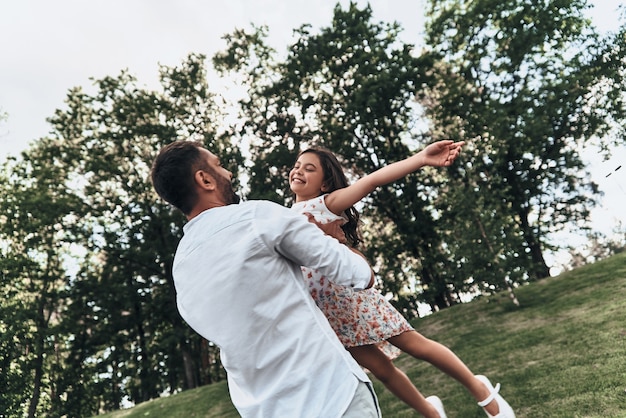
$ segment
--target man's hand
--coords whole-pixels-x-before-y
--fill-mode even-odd
[[[325,234],[337,239],[340,243],[345,244],[347,241],[345,234],[341,226],[345,222],[341,219],[332,222],[323,224],[315,220],[314,216],[309,213],[305,213],[309,221],[310,222],[316,224]]]

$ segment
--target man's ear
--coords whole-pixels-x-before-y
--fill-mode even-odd
[[[205,190],[215,190],[215,181],[213,176],[202,170],[197,170],[194,176],[194,180],[199,187]]]

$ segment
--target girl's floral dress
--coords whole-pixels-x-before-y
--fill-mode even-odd
[[[318,306],[323,312],[345,348],[373,344],[377,344],[389,358],[393,359],[402,352],[385,340],[389,338],[413,329],[400,312],[396,310],[378,290],[374,288],[356,291],[349,287],[340,286],[333,283],[325,277],[317,270],[302,266],[303,275],[308,284],[310,293]],[[301,213],[310,212],[319,223],[326,223],[343,218],[332,213],[325,205],[325,194],[307,201],[295,203],[291,208]]]

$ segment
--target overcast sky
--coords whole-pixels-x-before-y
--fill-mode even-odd
[[[107,76],[117,76],[122,69],[127,69],[138,78],[139,83],[152,87],[157,87],[158,65],[177,66],[190,52],[203,53],[209,57],[226,46],[221,37],[237,28],[249,28],[251,23],[268,25],[271,45],[281,52],[286,48],[294,29],[307,22],[315,28],[329,25],[336,0],[116,0],[2,0],[0,7],[0,109],[8,113],[8,120],[0,126],[0,161],[8,154],[17,154],[31,141],[47,134],[49,128],[45,119],[53,114],[55,109],[65,107],[63,102],[69,88],[76,86],[91,86],[90,77],[97,79]],[[376,20],[400,22],[404,29],[403,40],[418,44],[423,26],[423,0],[403,1],[371,0]]]
[[[30,142],[47,134],[49,129],[45,119],[53,115],[56,108],[63,108],[68,89],[77,86],[90,87],[92,79],[118,75],[123,68],[138,78],[139,83],[151,87],[157,87],[158,65],[177,66],[191,52],[202,53],[210,57],[226,45],[221,37],[237,28],[249,28],[250,23],[269,26],[270,42],[279,52],[284,52],[294,29],[307,22],[315,29],[330,24],[336,0],[58,0],[0,0],[0,110],[8,113],[8,120],[0,123],[0,161],[23,150]],[[603,162],[591,155],[589,160],[593,163],[594,177],[606,194],[597,216],[606,231],[618,218],[626,223],[626,212],[621,208],[626,200],[626,168],[614,171],[626,154],[626,147],[622,147],[612,161]],[[423,15],[425,0],[370,0],[375,21],[398,22],[403,28],[402,41],[420,45],[424,22]],[[590,14],[601,29],[612,30],[618,27],[617,8],[622,0],[593,0],[596,7]],[[368,2],[359,0],[361,7]],[[345,6],[349,1],[341,0]]]

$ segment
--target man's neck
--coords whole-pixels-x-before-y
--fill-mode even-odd
[[[204,212],[211,209],[218,207],[222,207],[226,206],[226,204],[222,202],[205,202],[205,204],[196,206],[190,213],[186,216],[188,221],[189,221]]]

